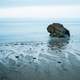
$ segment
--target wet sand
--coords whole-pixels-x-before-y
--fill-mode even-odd
[[[4,43],[0,43],[0,80],[80,80],[80,53],[79,49],[73,48],[70,42],[69,41],[71,40],[59,39],[50,39],[50,40],[46,42],[45,40],[45,42],[41,41],[19,42]]]

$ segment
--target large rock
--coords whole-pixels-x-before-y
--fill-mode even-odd
[[[65,28],[64,27],[62,24],[58,23],[52,23],[54,24],[50,24],[47,28],[48,33],[49,32],[51,37],[70,37],[70,33],[69,30],[68,30]]]

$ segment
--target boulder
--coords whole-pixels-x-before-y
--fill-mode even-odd
[[[65,28],[64,27],[62,24],[58,23],[52,23],[54,24],[50,24],[47,28],[48,33],[49,32],[51,37],[70,37],[70,33],[69,30],[68,30]]]

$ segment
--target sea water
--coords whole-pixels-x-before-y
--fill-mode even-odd
[[[80,20],[74,19],[61,19],[51,20],[41,19],[39,20],[29,20],[17,21],[13,20],[5,21],[0,20],[0,80],[80,80],[80,75],[79,77],[80,71]],[[56,22],[63,24],[65,28],[67,28],[70,32],[70,37],[68,40],[61,38],[50,38],[49,34],[47,31],[47,29],[48,25],[53,23]]]
[[[0,19],[0,42],[7,42],[22,41],[29,41],[38,40],[47,41],[49,37],[49,35],[47,31],[47,29],[48,25],[55,22],[62,23],[66,29],[67,28],[70,32],[71,36],[71,40],[75,35],[76,38],[74,40],[77,38],[79,38],[80,30],[80,29],[79,25],[80,27],[79,18],[78,21],[76,19],[74,22],[73,18],[71,22],[71,18],[69,22],[68,19],[58,20],[59,19],[55,20],[54,19],[52,20],[48,19],[50,20],[31,20],[17,21],[14,20],[13,22],[12,20],[10,21],[11,20],[7,21],[8,20],[4,21],[5,20],[1,21]]]

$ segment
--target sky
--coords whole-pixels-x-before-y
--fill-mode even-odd
[[[24,6],[31,5],[29,6],[34,5],[78,5],[80,2],[80,0],[0,0],[0,6],[4,6],[2,7],[7,6]]]
[[[73,18],[80,17],[80,6],[76,6],[72,5],[73,6],[69,6],[65,5],[67,6],[23,6],[17,7],[5,8],[1,8],[0,11],[0,17],[3,18],[62,18],[60,17],[65,18],[63,17],[71,18],[69,17]]]
[[[62,18],[60,17],[65,18],[71,18],[80,17],[80,0],[0,0],[0,18]]]

